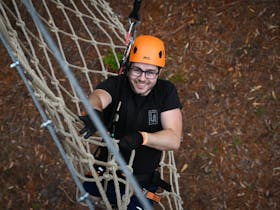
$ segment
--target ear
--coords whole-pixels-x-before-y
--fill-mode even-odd
[[[126,76],[128,72],[131,67],[132,63],[131,62],[127,62],[124,67],[124,75]]]
[[[161,73],[162,68],[160,67],[158,67],[159,72],[158,73],[159,76]]]

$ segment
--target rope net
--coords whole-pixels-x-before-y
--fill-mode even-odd
[[[86,140],[77,132],[83,127],[77,116],[82,114],[82,104],[71,84],[60,69],[55,57],[44,41],[42,35],[34,23],[21,1],[17,0],[6,1],[0,0],[0,29],[11,47],[15,56],[24,68],[27,77],[35,93],[53,124],[64,146],[67,156],[73,165],[76,173],[82,182],[87,181],[95,182],[100,192],[102,204],[106,209],[113,209],[106,196],[106,186],[109,181],[113,180],[117,194],[117,209],[126,209],[133,192],[126,179],[117,175],[117,171],[120,169],[113,156],[109,152],[107,161],[101,161],[96,159],[93,154],[98,146],[107,147],[97,135]],[[111,75],[115,75],[125,48],[126,29],[113,12],[108,3],[102,0],[95,1],[53,0],[41,0],[40,3],[33,1],[33,5],[59,49],[65,61],[86,93],[92,92],[96,84]],[[172,188],[171,192],[160,190],[156,193],[161,196],[161,201],[154,207],[158,209],[182,209],[182,202],[179,191],[177,171],[173,151],[164,152],[160,164],[160,170],[161,178],[170,183]],[[94,165],[104,166],[106,170],[102,176],[98,175]],[[125,197],[119,194],[119,183],[123,183],[125,187]],[[133,152],[128,166],[132,171]],[[77,189],[77,199],[79,194]]]

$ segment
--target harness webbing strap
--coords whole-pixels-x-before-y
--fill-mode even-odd
[[[161,180],[160,173],[157,171],[155,171],[153,176],[152,183],[156,185],[169,192],[171,192],[171,185],[167,182],[162,179]]]
[[[160,202],[160,196],[156,194],[149,191],[147,191],[146,194],[146,198],[147,198],[154,201],[158,203]]]
[[[160,173],[157,171],[155,171],[151,174],[144,174],[138,175],[140,174],[135,174],[135,177],[136,179],[142,187],[148,186],[152,184],[162,188],[163,189],[169,192],[171,192],[171,185],[162,179],[161,180]]]
[[[141,4],[141,0],[135,0],[134,3],[133,10],[129,16],[129,18],[133,18],[138,21],[140,21],[140,17],[138,12],[139,12]]]

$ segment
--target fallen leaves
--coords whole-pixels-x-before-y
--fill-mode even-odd
[[[188,164],[186,162],[181,169],[180,172],[181,173],[182,173],[187,170],[188,166]]]
[[[186,6],[179,1],[167,1],[171,9],[161,4],[159,16],[158,8],[154,8],[155,1],[148,2],[142,14],[141,33],[158,33],[166,42],[167,53],[174,59],[168,60],[167,67],[173,72],[172,77],[179,71],[188,80],[181,84],[176,84],[182,91],[180,96],[182,103],[188,106],[183,108],[185,124],[184,140],[179,151],[175,153],[179,156],[178,162],[183,178],[179,181],[186,209],[278,209],[280,204],[279,195],[279,178],[280,174],[279,157],[279,81],[279,51],[277,45],[279,41],[279,5],[273,1],[247,2],[226,0],[228,1],[194,2]],[[22,209],[76,209],[71,200],[75,191],[75,187],[66,170],[63,163],[59,161],[59,154],[56,147],[50,144],[51,140],[37,130],[40,121],[33,118],[37,113],[32,102],[28,100],[22,86],[18,92],[18,75],[11,71],[5,61],[1,58],[5,71],[0,73],[1,95],[0,104],[2,113],[1,118],[1,149],[1,182],[5,196],[0,199],[3,209],[11,209],[23,205]],[[114,11],[122,11],[127,2],[111,1],[117,6]],[[70,53],[75,49],[69,46],[66,51]],[[5,55],[4,49],[0,49],[1,55]],[[67,82],[62,76],[59,81]],[[89,51],[88,57],[95,56]],[[167,15],[162,15],[167,8]]]

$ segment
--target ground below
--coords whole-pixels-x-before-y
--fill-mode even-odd
[[[149,34],[161,37],[166,42],[167,58],[167,65],[163,76],[176,84],[183,106],[184,126],[183,141],[180,149],[175,153],[180,179],[181,195],[184,202],[184,209],[280,209],[280,37],[280,2],[271,0],[241,1],[237,0],[209,1],[151,1],[143,1],[141,9],[141,23],[138,29],[138,34]],[[9,69],[10,60],[2,44],[0,50],[0,82],[1,86],[0,93],[1,150],[0,157],[0,209],[85,209],[74,200],[75,186],[60,156],[47,131],[37,129],[41,120],[21,80],[14,70]],[[122,21],[126,21],[132,7],[124,0],[119,1],[110,1],[113,9]]]

